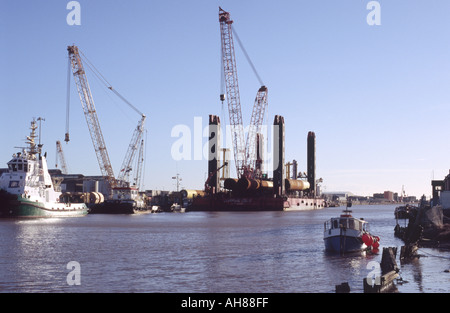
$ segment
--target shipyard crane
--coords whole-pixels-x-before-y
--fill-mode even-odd
[[[106,178],[111,188],[122,187],[129,187],[130,183],[129,179],[133,162],[138,154],[135,174],[134,185],[139,187],[141,179],[144,157],[143,159],[144,141],[144,128],[146,115],[141,112],[116,91],[96,69],[88,61],[87,65],[97,71],[95,74],[106,86],[126,103],[141,116],[141,118],[134,132],[117,179],[114,174],[98,119],[91,91],[88,83],[78,47],[74,45],[68,47],[69,59],[72,70],[83,109],[90,133],[102,175]],[[66,131],[66,141],[69,141],[68,125]]]
[[[140,190],[141,186],[142,175],[144,164],[144,148],[145,150],[143,135],[142,133],[142,138],[140,142],[136,164],[136,168],[134,182],[136,187],[137,186]]]
[[[144,148],[144,127],[146,118],[145,114],[139,112],[142,117],[137,126],[134,132],[125,157],[117,180],[123,186],[130,185],[130,174],[133,169],[133,161],[135,158],[137,152],[137,161],[134,181],[134,185],[140,187],[140,181],[142,173],[143,152]]]
[[[94,147],[95,151],[102,175],[106,178],[109,184],[112,188],[116,187],[117,183],[109,157],[104,139],[99,122],[95,106],[82,62],[78,47],[74,45],[68,47],[69,58],[71,63],[72,69],[81,103]]]
[[[228,107],[236,168],[238,178],[243,176],[249,178],[259,178],[261,174],[255,171],[256,167],[257,149],[257,135],[261,130],[265,111],[268,104],[267,100],[268,90],[260,80],[253,65],[249,59],[247,54],[243,48],[246,56],[255,73],[260,81],[261,85],[256,95],[249,127],[249,131],[246,139],[244,139],[244,132],[240,99],[236,61],[234,46],[232,21],[230,18],[230,14],[219,7],[219,17],[221,38],[223,74],[225,80],[225,84],[227,97]],[[222,93],[220,98],[222,101],[226,98]],[[236,36],[239,44],[240,39]]]
[[[68,174],[68,168],[65,159],[63,151],[61,144],[60,140],[56,141],[56,163],[55,165],[57,169],[60,162],[61,172],[64,174]]]

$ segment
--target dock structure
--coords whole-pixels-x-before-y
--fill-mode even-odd
[[[389,247],[387,248],[383,248],[382,260],[380,265],[381,269],[381,277],[375,279],[375,284],[372,283],[372,278],[364,278],[363,283],[364,293],[385,293],[395,291],[395,286],[394,281],[399,275],[399,269],[396,262],[397,247]]]

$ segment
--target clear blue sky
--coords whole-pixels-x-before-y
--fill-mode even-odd
[[[67,0],[0,0],[0,99],[2,110],[0,121],[1,144],[0,159],[4,167],[17,146],[23,145],[31,117],[44,117],[43,139],[51,166],[55,159],[55,140],[64,140],[67,73],[67,45],[76,44],[120,93],[147,115],[148,139],[145,185],[147,189],[176,189],[172,176],[179,172],[184,188],[199,189],[203,187],[208,163],[204,160],[174,161],[170,150],[177,138],[170,137],[175,125],[185,124],[194,130],[194,117],[201,117],[206,127],[208,114],[219,114],[225,123],[229,117],[219,101],[220,85],[220,39],[218,17],[218,5],[230,12],[237,31],[269,91],[269,124],[275,114],[284,115],[286,123],[286,160],[297,159],[301,171],[306,171],[306,139],[308,131],[315,131],[317,139],[317,174],[324,179],[323,187],[327,191],[348,191],[362,195],[389,190],[400,193],[403,184],[408,195],[431,195],[431,178],[443,179],[450,169],[450,144],[448,140],[450,108],[450,2],[446,0],[381,0],[381,26],[369,26],[366,21],[368,0],[283,0],[279,1],[257,0],[126,1],[81,0],[81,26],[69,26],[66,22]],[[117,175],[139,116],[87,74],[113,167]],[[88,130],[72,78],[70,131],[71,142],[63,147],[70,172],[94,176],[100,173]],[[259,84],[238,48],[238,71],[244,119],[248,124],[252,104]]]

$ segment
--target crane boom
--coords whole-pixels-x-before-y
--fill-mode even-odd
[[[247,151],[245,169],[247,171],[246,176],[258,176],[262,173],[255,173],[252,171],[256,169],[257,151],[257,134],[261,132],[261,128],[263,121],[265,112],[268,105],[267,99],[268,93],[267,87],[263,86],[258,90],[257,95],[256,95],[251,118],[249,127],[249,131],[247,136],[246,147]]]
[[[120,172],[118,178],[120,184],[126,183],[125,184],[129,183],[129,176],[132,169],[132,164],[138,150],[140,150],[142,145],[143,140],[144,128],[146,118],[145,114],[142,114],[142,117],[137,126],[133,134],[132,139],[128,148],[126,155],[122,164]],[[141,179],[137,177],[140,176],[140,172],[141,168],[139,160],[140,160],[139,156],[138,163],[136,175],[136,180],[137,180]],[[137,181],[135,181],[136,185],[139,186]]]
[[[56,159],[56,167],[58,167],[58,163],[60,163],[61,168],[61,172],[64,174],[68,174],[68,170],[64,155],[60,141],[56,141],[56,152],[57,150]]]
[[[224,74],[232,137],[236,167],[238,178],[242,176],[250,178],[259,178],[259,173],[255,173],[257,154],[257,135],[261,130],[265,112],[268,105],[267,97],[268,95],[268,90],[266,86],[261,86],[257,93],[254,104],[247,137],[244,143],[244,133],[241,108],[235,54],[234,50],[232,21],[230,18],[230,14],[219,7],[219,18],[221,34],[222,58],[222,63],[224,70]],[[262,82],[247,54],[244,49],[244,52],[261,84]],[[221,96],[222,101],[224,96]],[[236,34],[239,43],[239,39]]]
[[[142,176],[144,161],[144,139],[142,138],[140,143],[137,162],[136,164],[135,183],[135,184],[139,190],[142,186],[141,185]]]
[[[86,77],[85,72],[77,46],[73,45],[68,47],[69,58],[72,66],[72,70],[75,80],[78,92],[92,140],[102,175],[106,178],[109,184],[113,189],[117,184],[108,154],[105,142],[102,134],[90,88]]]
[[[230,14],[219,7],[219,17],[221,36],[222,58],[222,62],[224,69],[224,73],[230,122],[236,167],[236,171],[239,178],[243,173],[245,163],[245,150],[244,133],[239,90],[234,46],[232,28],[233,21],[230,18]]]

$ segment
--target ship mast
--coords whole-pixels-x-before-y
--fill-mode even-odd
[[[28,149],[28,153],[33,156],[34,156],[39,152],[40,154],[40,151],[38,151],[35,139],[37,137],[36,132],[36,130],[38,127],[36,123],[36,121],[33,117],[33,119],[30,127],[31,131],[29,136],[27,136],[27,142],[25,142],[29,145]]]

